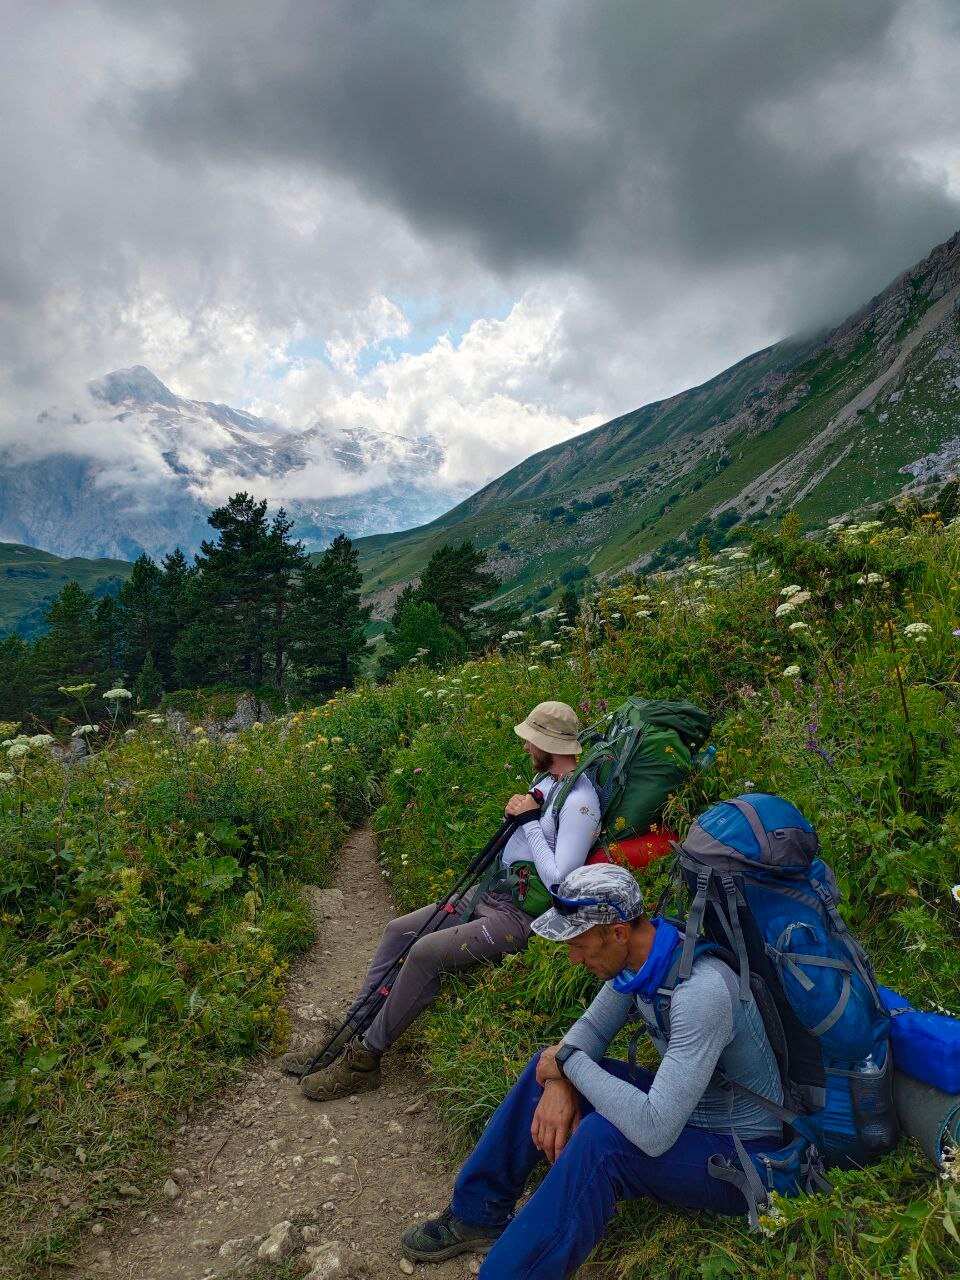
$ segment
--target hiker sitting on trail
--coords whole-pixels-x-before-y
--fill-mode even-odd
[[[584,863],[599,833],[600,801],[591,780],[578,776],[555,814],[549,799],[564,778],[574,771],[581,748],[579,719],[570,705],[549,700],[536,706],[515,729],[537,771],[536,792],[511,796],[505,814],[519,820],[494,867],[489,882],[463,895],[456,911],[439,915],[433,930],[417,941],[407,955],[382,1007],[362,1038],[350,1040],[342,1056],[331,1065],[302,1077],[301,1088],[306,1097],[323,1101],[379,1087],[381,1056],[439,992],[441,974],[460,971],[484,962],[492,963],[527,946],[532,920],[550,904],[547,889]],[[431,920],[436,905],[429,905],[392,921],[385,930],[359,994],[345,1017],[349,1018],[379,986],[413,936]],[[285,1054],[280,1061],[281,1070],[298,1076],[311,1065],[342,1024],[330,1018],[323,1039],[305,1049]]]
[[[600,865],[577,868],[554,887],[553,908],[532,923],[534,933],[567,944],[569,959],[607,981],[591,1004],[560,1042],[535,1056],[490,1121],[456,1180],[451,1204],[440,1218],[410,1227],[402,1241],[408,1260],[435,1261],[492,1247],[479,1274],[492,1280],[554,1280],[572,1275],[601,1239],[618,1200],[645,1196],[662,1204],[742,1215],[745,1201],[739,1188],[707,1171],[711,1157],[734,1157],[733,1127],[749,1153],[780,1139],[779,1121],[746,1095],[723,1086],[728,1078],[775,1102],[782,1102],[781,1076],[753,996],[741,1001],[736,973],[716,955],[701,954],[670,1000],[667,1040],[660,1034],[653,999],[676,968],[682,936],[668,920],[646,918],[638,883],[625,867]],[[603,1056],[623,1025],[638,1016],[662,1058],[655,1074]],[[543,1158],[552,1167],[517,1216],[512,1216],[529,1176]]]

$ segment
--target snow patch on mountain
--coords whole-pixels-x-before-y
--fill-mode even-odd
[[[32,433],[0,451],[0,539],[25,543],[62,555],[129,558],[144,551],[157,557],[178,545],[193,552],[207,532],[207,510],[241,488],[286,508],[297,522],[297,532],[311,549],[325,546],[339,532],[355,535],[403,529],[434,519],[469,493],[468,488],[443,482],[444,449],[432,435],[409,437],[378,432],[362,426],[328,427],[320,423],[299,431],[224,404],[192,400],[176,395],[146,367],[137,364],[92,381],[73,406],[41,412]]]

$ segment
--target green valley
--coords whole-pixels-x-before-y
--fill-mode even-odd
[[[115,594],[132,569],[132,564],[126,561],[106,559],[63,558],[35,548],[13,543],[0,543],[0,636],[16,632],[29,639],[44,630],[44,613],[67,582],[73,581],[96,596]]]

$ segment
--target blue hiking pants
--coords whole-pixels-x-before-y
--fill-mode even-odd
[[[507,1227],[487,1256],[479,1274],[482,1280],[555,1280],[572,1275],[599,1242],[619,1200],[644,1197],[672,1206],[740,1215],[746,1213],[746,1202],[736,1187],[709,1176],[706,1162],[713,1153],[736,1160],[732,1137],[687,1125],[674,1145],[659,1157],[648,1156],[581,1098],[582,1119],[557,1160],[519,1214],[509,1220],[530,1173],[544,1157],[534,1145],[529,1129],[543,1090],[536,1080],[537,1054],[492,1118],[457,1178],[451,1207],[456,1217],[469,1224]],[[632,1077],[627,1063],[604,1058],[603,1069],[648,1090],[653,1074],[638,1068]],[[745,1142],[747,1149],[770,1149],[770,1139]]]

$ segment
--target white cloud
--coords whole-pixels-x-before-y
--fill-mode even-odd
[[[316,416],[324,423],[342,427],[357,425],[408,439],[427,434],[441,441],[447,461],[438,479],[447,484],[483,484],[531,453],[599,424],[605,417],[601,411],[570,416],[553,408],[555,371],[565,355],[562,305],[528,296],[517,302],[504,319],[477,319],[458,343],[443,335],[427,352],[382,362],[345,393],[315,403]],[[300,369],[294,375],[301,381],[295,393],[302,403],[310,391],[309,375]]]
[[[70,426],[34,423],[37,409],[70,400],[87,378],[143,362],[181,395],[230,403],[298,428],[316,422],[440,439],[448,453],[442,480],[479,485],[533,451],[706,377],[795,327],[837,317],[950,232],[960,193],[956,72],[960,52],[953,6],[933,0],[743,1],[720,24],[711,20],[715,0],[634,11],[604,1],[589,11],[566,0],[536,0],[532,6],[385,6],[363,17],[344,0],[318,6],[291,0],[283,20],[249,0],[144,7],[129,0],[83,0],[71,6],[38,2],[19,13],[0,57],[5,236],[0,243],[0,433],[33,449],[56,449]],[[162,462],[162,441],[136,446],[109,429],[88,430],[89,450],[148,482]],[[357,481],[320,460],[297,485],[349,486]],[[418,350],[369,367],[386,342]],[[205,482],[220,495],[233,479],[217,473]]]

